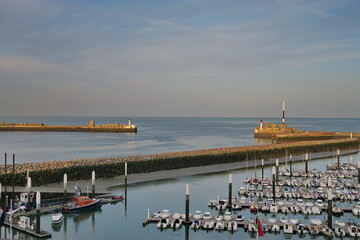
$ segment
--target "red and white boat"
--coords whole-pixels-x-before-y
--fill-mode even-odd
[[[101,199],[90,199],[89,197],[85,196],[74,196],[71,202],[63,205],[61,209],[63,210],[61,211],[70,212],[77,211],[85,209],[97,207],[101,206]]]

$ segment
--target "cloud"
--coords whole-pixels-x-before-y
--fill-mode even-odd
[[[24,113],[16,108],[39,114],[58,113],[91,115],[95,113],[92,109],[96,106],[96,114],[110,114],[112,108],[121,108],[122,112],[131,113],[135,108],[138,115],[159,114],[195,114],[200,111],[203,115],[231,113],[238,103],[249,113],[250,109],[245,106],[248,99],[258,93],[258,86],[269,83],[266,88],[271,92],[277,91],[280,86],[301,85],[301,77],[293,78],[291,72],[298,74],[297,69],[339,61],[352,61],[360,57],[359,35],[360,29],[350,16],[357,17],[351,2],[339,9],[337,1],[316,2],[310,1],[295,2],[291,1],[257,2],[246,3],[229,1],[225,3],[218,1],[207,3],[187,1],[181,2],[165,2],[159,5],[149,2],[88,2],[27,0],[29,1],[0,1],[0,15],[5,17],[0,23],[0,72],[2,91],[21,93],[21,99],[14,100],[11,109],[4,104],[0,105],[8,113]],[[267,93],[261,88],[260,92],[271,100],[272,94]],[[132,101],[127,105],[120,106],[114,103]],[[47,101],[48,106],[41,103],[48,97],[53,99]],[[6,94],[6,98],[13,99],[12,94]],[[35,105],[43,106],[32,111]],[[0,93],[0,102],[5,97]],[[290,77],[287,85],[285,77]],[[217,113],[215,107],[222,110]]]

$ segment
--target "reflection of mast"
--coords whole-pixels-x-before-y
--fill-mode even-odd
[[[125,208],[125,219],[127,219],[127,197],[128,199],[127,192],[127,183],[125,186],[125,206],[124,204]]]
[[[64,234],[66,240],[67,238],[67,217],[65,214],[64,219]]]
[[[92,232],[95,233],[95,211],[92,215]]]
[[[189,225],[185,225],[185,240],[189,240],[190,239],[189,236]]]
[[[127,162],[125,162],[124,170],[125,174],[125,220],[127,217],[127,196],[128,198],[127,193]]]

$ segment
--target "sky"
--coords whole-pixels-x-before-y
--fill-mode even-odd
[[[185,0],[181,1],[169,0],[70,0],[0,0],[0,116],[149,116],[184,117],[282,117],[282,100],[286,101],[287,117],[360,117],[360,1],[356,0],[278,0],[233,0]]]

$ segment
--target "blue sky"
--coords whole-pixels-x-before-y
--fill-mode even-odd
[[[282,101],[286,100],[288,117],[360,117],[359,91],[360,87],[360,1],[334,0],[308,1],[256,1],[227,0],[201,1],[86,1],[0,0],[0,115],[70,116],[201,116],[264,117],[281,116]]]

